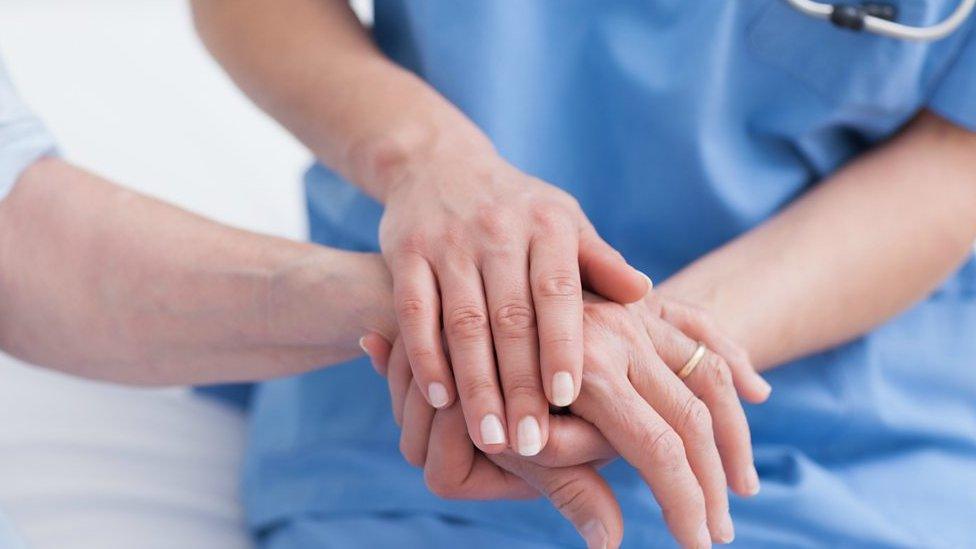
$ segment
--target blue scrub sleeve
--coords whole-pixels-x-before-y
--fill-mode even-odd
[[[23,170],[42,156],[56,153],[55,141],[41,121],[29,110],[16,93],[5,67],[0,59],[0,201],[6,196]]]
[[[969,130],[976,131],[976,24],[972,20],[958,32],[968,34],[954,61],[942,77],[929,101],[928,107],[942,116]],[[970,17],[976,20],[976,14]]]

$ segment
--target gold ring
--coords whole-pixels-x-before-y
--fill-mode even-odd
[[[697,347],[692,355],[682,368],[678,372],[677,374],[680,379],[685,379],[691,374],[704,357],[707,349],[703,343],[699,342]]]

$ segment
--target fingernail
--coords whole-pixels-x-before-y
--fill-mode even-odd
[[[608,535],[606,530],[602,523],[597,520],[591,520],[584,525],[580,530],[580,534],[584,539],[587,545],[587,549],[606,549],[608,544]]]
[[[367,336],[363,336],[358,339],[358,344],[362,351],[368,355],[370,353],[369,352],[365,345],[366,337]]]
[[[505,443],[505,436],[504,429],[498,417],[493,414],[488,414],[483,417],[480,425],[482,441],[483,444],[501,444]]]
[[[437,382],[433,382],[429,384],[428,393],[431,405],[438,409],[442,408],[448,404],[448,394],[444,385]]]
[[[698,533],[697,540],[697,548],[702,549],[706,549],[711,547],[712,543],[711,536],[706,523],[703,523],[700,528]]]
[[[762,397],[765,399],[770,395],[772,388],[770,384],[763,378],[757,374],[757,377],[764,396]]]
[[[718,527],[718,542],[725,544],[731,543],[734,539],[735,535],[734,532],[734,528],[731,517],[727,511],[722,519],[721,517]]]
[[[746,478],[746,488],[749,495],[753,496],[759,493],[760,489],[760,483],[757,471],[753,465],[748,472]]]
[[[538,422],[533,416],[526,416],[520,420],[517,427],[518,449],[519,454],[523,456],[533,456],[537,454],[541,451],[541,430]]]
[[[652,287],[654,286],[653,282],[649,276],[642,272],[640,274],[644,277],[648,285],[648,291],[649,291],[654,288]]]
[[[575,395],[574,383],[572,375],[568,372],[558,372],[553,375],[552,384],[553,403],[557,406],[563,407],[568,406],[572,403]]]

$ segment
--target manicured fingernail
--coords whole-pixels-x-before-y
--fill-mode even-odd
[[[642,272],[640,274],[644,277],[648,285],[648,291],[649,291],[654,288],[652,287],[654,286],[653,282],[649,276]]]
[[[533,456],[539,453],[542,447],[541,438],[541,430],[538,422],[533,416],[526,416],[519,421],[517,428],[518,452],[523,456]]]
[[[358,339],[358,344],[362,351],[368,355],[370,353],[369,352],[365,345],[366,337],[367,336],[363,336]]]
[[[449,400],[447,390],[443,384],[436,382],[429,383],[428,394],[431,405],[438,409],[446,406]]]
[[[731,543],[735,538],[734,528],[731,517],[727,511],[722,519],[720,519],[718,527],[718,538],[716,541],[725,544]]]
[[[746,480],[746,488],[749,495],[753,496],[759,493],[760,489],[760,483],[759,479],[758,474],[755,467],[753,465],[747,473]]]
[[[698,534],[696,547],[699,549],[706,549],[711,547],[712,543],[711,536],[706,523],[703,523],[700,528]]]
[[[563,407],[568,406],[573,402],[575,394],[574,382],[572,375],[568,372],[558,372],[553,375],[552,386],[553,403],[557,406]]]
[[[608,535],[606,530],[602,523],[595,519],[588,522],[579,530],[587,545],[587,549],[606,549],[608,545]]]
[[[493,414],[489,414],[483,417],[480,427],[482,440],[482,444],[501,444],[505,443],[505,436],[504,429],[498,417]]]

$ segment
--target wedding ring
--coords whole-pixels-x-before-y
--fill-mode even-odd
[[[699,342],[697,347],[690,358],[678,372],[677,374],[680,379],[685,379],[691,374],[701,361],[705,355],[707,348],[703,343]]]

